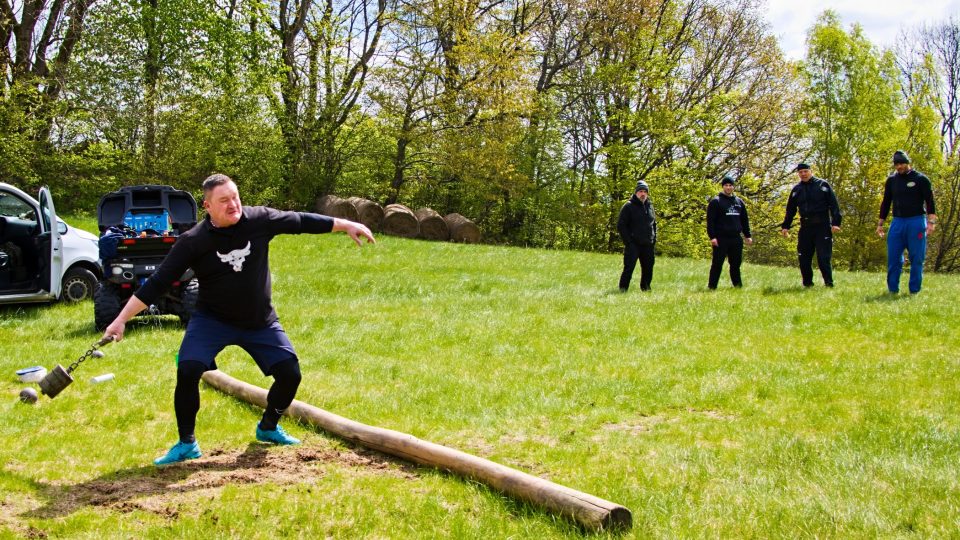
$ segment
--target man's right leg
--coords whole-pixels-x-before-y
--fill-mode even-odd
[[[892,293],[899,293],[899,283],[904,262],[903,253],[907,246],[904,223],[897,218],[893,218],[887,236],[887,281],[888,291]]]
[[[638,258],[638,252],[635,244],[631,241],[625,243],[623,259],[623,270],[619,282],[619,289],[624,292],[628,290],[637,262]]]
[[[727,247],[723,240],[724,239],[718,239],[718,246],[712,246],[712,256],[711,265],[709,273],[708,286],[709,289],[716,289],[722,272],[722,267],[727,255]]]
[[[802,278],[802,286],[809,287],[813,285],[813,277],[812,262],[815,250],[815,245],[816,239],[810,227],[801,227],[798,233],[798,241],[797,248],[799,265]]]
[[[195,436],[196,417],[200,407],[200,400],[199,383],[203,373],[210,369],[204,364],[196,361],[184,361],[178,363],[177,382],[174,393],[174,406],[180,440],[182,442],[191,443],[196,441]]]
[[[177,420],[179,440],[164,456],[153,461],[157,465],[164,465],[200,457],[201,453],[194,434],[197,414],[200,406],[199,389],[199,382],[203,372],[216,368],[215,358],[222,349],[236,340],[237,330],[230,326],[217,320],[201,311],[194,313],[189,322],[177,356],[177,383],[174,393],[174,407]]]
[[[209,369],[205,364],[195,361],[178,362],[177,377],[177,382],[174,393],[174,405],[178,428],[179,440],[165,455],[154,460],[154,464],[160,466],[197,458],[202,455],[195,437],[195,425],[200,403],[199,388],[199,382],[203,373]]]

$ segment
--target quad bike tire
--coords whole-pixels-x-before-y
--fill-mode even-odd
[[[197,279],[190,279],[183,287],[180,299],[180,304],[177,313],[180,319],[184,324],[188,323],[196,309],[199,296],[199,284]]]
[[[114,321],[121,311],[123,303],[117,290],[112,284],[100,282],[97,286],[93,296],[94,304],[95,327],[97,331],[103,331],[108,325]]]

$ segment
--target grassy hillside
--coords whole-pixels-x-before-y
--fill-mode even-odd
[[[616,292],[620,256],[431,243],[380,237],[380,244],[358,249],[342,235],[279,238],[273,243],[274,303],[300,355],[305,377],[298,398],[351,419],[400,431],[484,457],[627,506],[635,519],[627,538],[726,537],[802,537],[951,536],[960,524],[958,469],[960,456],[960,388],[958,374],[960,277],[927,275],[921,295],[886,296],[883,275],[836,272],[836,288],[801,289],[796,268],[744,267],[745,288],[707,291],[707,261],[657,259],[652,293]],[[204,386],[197,435],[205,456],[194,462],[158,471],[150,462],[176,440],[172,404],[174,357],[183,331],[174,318],[145,318],[131,325],[125,341],[105,347],[106,357],[85,363],[62,395],[30,406],[17,403],[16,368],[70,363],[100,336],[92,332],[92,304],[0,308],[0,439],[0,536],[272,538],[279,536],[356,538],[569,538],[583,535],[569,522],[460,478],[365,451],[288,420],[284,424],[305,443],[297,448],[268,448],[253,442],[259,411]],[[270,384],[240,349],[229,349],[217,361],[224,372],[262,387]],[[114,372],[116,380],[93,386],[89,377]]]

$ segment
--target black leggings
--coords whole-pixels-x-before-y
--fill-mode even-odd
[[[199,382],[203,373],[208,370],[207,365],[196,361],[182,361],[178,363],[177,382],[174,394],[174,405],[180,440],[184,442],[195,442],[196,417],[200,406]],[[269,374],[275,378],[267,396],[267,406],[262,418],[260,426],[264,429],[275,429],[280,417],[293,400],[301,381],[301,375],[298,359],[293,356],[289,359],[275,364]]]

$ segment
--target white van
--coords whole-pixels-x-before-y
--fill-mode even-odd
[[[71,226],[58,218],[48,188],[41,188],[37,200],[12,185],[0,182],[0,304],[46,302],[58,299],[74,303],[91,297],[103,271],[99,261],[98,236]]]

